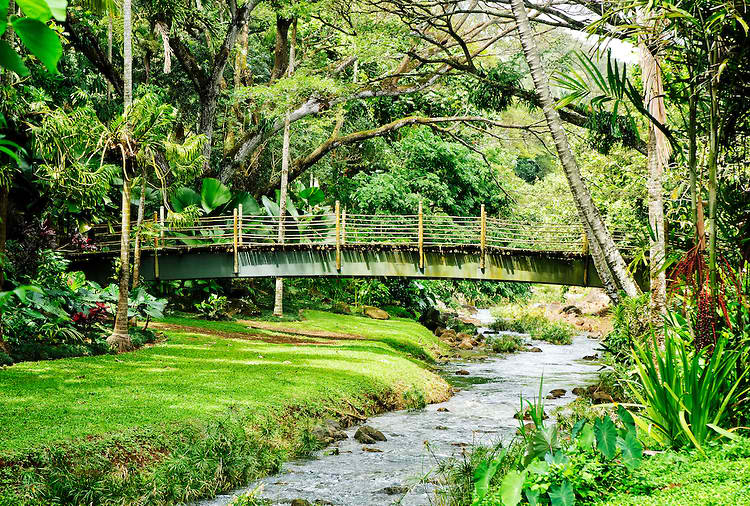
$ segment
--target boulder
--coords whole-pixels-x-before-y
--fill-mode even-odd
[[[613,399],[610,395],[605,392],[601,391],[595,391],[592,395],[592,399],[595,404],[599,404],[612,403]]]
[[[443,341],[447,341],[449,342],[455,340],[456,336],[457,335],[455,331],[451,329],[448,329],[443,332],[440,336],[440,337]]]
[[[598,357],[595,353],[594,355],[589,355],[582,357],[582,360],[593,361],[598,359]]]
[[[563,307],[562,310],[563,313],[569,314],[582,315],[582,313],[581,309],[576,306],[571,304]]]
[[[361,443],[366,444],[373,444],[379,441],[385,441],[387,440],[383,433],[369,426],[366,425],[359,427],[354,436],[355,439]]]
[[[332,312],[339,314],[344,314],[348,315],[352,314],[352,312],[351,308],[347,303],[343,302],[335,302],[332,306]]]
[[[446,319],[444,315],[436,308],[429,308],[420,315],[419,322],[420,323],[431,331],[435,331],[439,327],[445,328]]]
[[[382,492],[388,495],[402,495],[408,493],[409,489],[407,486],[397,485],[389,486],[382,489]]]
[[[548,400],[549,399],[556,399],[564,396],[567,392],[565,389],[554,389],[549,392]]]
[[[441,327],[437,327],[434,331],[434,335],[438,337],[442,337],[441,336],[446,330],[445,328]]]
[[[463,370],[459,370],[454,374],[459,375],[467,376],[471,374],[470,373],[468,370],[462,369]]]
[[[373,447],[364,446],[363,445],[362,450],[366,452],[378,453],[382,453],[384,451],[380,449]]]
[[[386,320],[390,318],[389,314],[385,311],[381,309],[377,308],[373,306],[366,306],[363,308],[363,312],[367,317],[378,320]]]
[[[325,423],[317,426],[312,430],[312,434],[320,441],[326,445],[333,443],[335,441],[339,441],[348,438],[347,434],[342,430],[338,423],[335,420],[329,419],[325,421]]]
[[[458,341],[471,340],[472,338],[472,336],[465,332],[460,332],[456,334],[456,340]]]
[[[572,393],[577,396],[584,396],[587,394],[587,390],[585,388],[577,387],[572,389]]]
[[[470,338],[462,340],[457,346],[459,349],[466,350],[470,350],[474,348],[474,346],[475,346]]]
[[[292,506],[314,506],[310,502],[304,499],[299,498],[297,499],[292,500],[291,505]]]
[[[525,349],[527,350],[526,351],[530,352],[539,353],[543,351],[540,348],[536,347],[529,347]]]
[[[444,407],[441,407],[437,409],[437,412],[449,412],[449,409]]]

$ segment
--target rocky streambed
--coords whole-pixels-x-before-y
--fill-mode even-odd
[[[518,421],[514,417],[520,408],[519,395],[530,398],[538,394],[540,377],[544,374],[544,394],[556,390],[545,402],[548,410],[574,400],[573,390],[597,381],[598,364],[582,358],[596,354],[598,341],[581,335],[574,338],[573,344],[560,346],[536,341],[529,342],[532,346],[541,349],[541,353],[524,352],[477,361],[457,362],[445,366],[442,371],[460,390],[447,402],[430,405],[422,410],[392,412],[369,419],[366,424],[382,434],[383,438],[368,432],[363,439],[361,427],[352,427],[344,431],[347,437],[336,442],[310,459],[285,463],[282,472],[253,484],[246,491],[262,485],[262,496],[277,504],[319,504],[358,506],[397,504],[408,505],[430,505],[436,479],[434,471],[439,460],[461,455],[465,447],[476,444],[492,444],[500,440],[510,441],[518,428]],[[239,491],[204,502],[201,506],[216,506],[230,504],[234,496],[245,491]],[[480,312],[479,318],[489,319],[489,312]]]

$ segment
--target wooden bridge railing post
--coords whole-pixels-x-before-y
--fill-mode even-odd
[[[154,234],[154,278],[158,280],[159,278],[159,269],[158,256],[159,238],[158,234]],[[159,225],[158,213],[155,210],[154,215],[154,225],[157,226]]]
[[[238,239],[239,246],[243,246],[243,205],[239,203],[238,210],[238,218],[239,222],[238,225],[239,229],[238,234],[239,234]]]
[[[236,276],[239,272],[238,251],[238,212],[237,208],[233,208],[233,245],[234,267],[234,273]]]
[[[337,271],[341,271],[341,223],[340,202],[337,200],[335,203],[335,209],[336,231],[336,267]]]
[[[419,259],[419,267],[422,271],[424,268],[424,238],[423,215],[423,204],[420,200],[418,211],[418,237]]]
[[[485,270],[486,252],[486,213],[485,206],[483,203],[481,206],[480,239],[480,267],[483,272]]]

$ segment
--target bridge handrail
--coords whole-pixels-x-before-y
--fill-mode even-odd
[[[163,207],[161,213],[143,222],[140,232],[140,249],[188,248],[217,246],[239,248],[288,244],[304,244],[343,247],[377,245],[401,246],[418,248],[475,247],[482,249],[535,250],[555,252],[587,252],[588,243],[581,223],[531,223],[486,216],[482,205],[482,216],[451,216],[440,214],[423,214],[420,207],[420,213],[407,215],[374,215],[351,213],[341,211],[325,214],[312,214],[284,217],[284,240],[279,240],[280,218],[276,216],[243,214],[241,208],[226,216],[206,216],[191,220],[167,219]],[[120,226],[98,225],[89,229],[90,249],[101,251],[120,249]],[[624,229],[613,226],[610,230],[619,248],[626,249],[634,247],[633,236]],[[130,233],[134,242],[136,234]]]

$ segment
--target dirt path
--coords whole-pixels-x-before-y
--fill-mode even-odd
[[[363,336],[351,334],[312,330],[297,329],[292,327],[279,327],[269,323],[246,320],[240,320],[236,322],[251,328],[276,332],[279,334],[270,334],[258,332],[230,332],[191,326],[155,322],[150,325],[154,328],[160,330],[172,330],[231,339],[256,340],[272,344],[296,344],[329,346],[337,344],[336,341],[327,340],[323,341],[319,340],[313,341],[309,339],[299,338],[294,336],[302,336],[315,339],[324,338],[339,340],[366,340]]]

